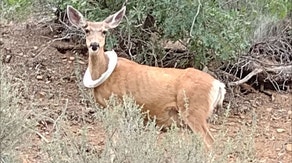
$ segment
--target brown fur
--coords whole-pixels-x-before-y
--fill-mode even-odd
[[[130,93],[134,98],[138,104],[143,105],[143,111],[148,111],[152,117],[156,117],[158,125],[165,126],[171,125],[173,121],[179,119],[178,113],[181,113],[182,119],[193,131],[201,134],[206,144],[210,145],[214,140],[208,128],[206,120],[215,107],[223,105],[222,104],[225,92],[224,86],[216,84],[217,80],[208,74],[204,72],[191,68],[186,69],[164,68],[152,67],[138,64],[132,61],[122,58],[118,58],[117,66],[109,78],[99,86],[94,88],[94,96],[97,102],[105,107],[105,102],[113,93],[121,97],[125,94]],[[97,79],[107,68],[108,60],[104,53],[105,36],[102,32],[110,28],[114,28],[120,19],[117,15],[120,16],[124,11],[121,10],[113,15],[109,16],[106,20],[112,20],[113,24],[104,21],[100,22],[86,22],[88,26],[84,29],[90,31],[86,37],[86,42],[89,49],[89,69],[93,80]],[[98,42],[100,47],[94,52],[89,45],[93,42]],[[80,20],[84,20],[82,16]],[[74,20],[70,21],[74,24]],[[68,13],[70,19],[70,13]]]

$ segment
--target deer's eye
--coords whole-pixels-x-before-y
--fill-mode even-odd
[[[90,31],[89,29],[85,29],[85,33],[87,34],[91,32]]]
[[[102,34],[105,35],[107,34],[107,31],[103,30],[105,31],[102,31]]]

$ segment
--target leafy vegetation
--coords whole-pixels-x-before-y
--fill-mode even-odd
[[[127,18],[120,27],[111,34],[108,40],[108,49],[118,45],[132,55],[137,62],[155,65],[154,62],[161,61],[166,56],[161,43],[163,40],[182,41],[183,45],[195,56],[193,63],[197,66],[205,65],[214,60],[221,61],[233,60],[246,51],[250,44],[253,32],[257,26],[261,15],[268,15],[268,17],[275,17],[278,19],[284,19],[291,11],[292,7],[288,0],[284,0],[278,1],[274,0],[244,1],[228,1],[222,0],[214,1],[210,0],[206,1],[177,1],[173,0],[151,1],[134,0],[127,2]],[[119,9],[123,4],[124,0],[112,1],[107,1],[99,0],[95,3],[87,1],[59,0],[55,5],[62,10],[65,10],[66,5],[72,5],[85,14],[87,18],[94,21],[101,20]]]
[[[33,4],[31,0],[2,0],[0,3],[0,20],[6,18],[4,19],[14,20],[18,20],[18,21],[26,19],[27,17],[31,12],[32,6]]]
[[[188,52],[194,55],[194,60],[189,62],[198,67],[208,64],[211,61],[228,61],[233,60],[247,51],[251,41],[253,32],[257,27],[261,17],[264,15],[271,18],[282,19],[291,14],[292,6],[289,0],[282,0],[234,1],[219,0],[215,1],[211,0],[203,1],[199,0],[193,1],[187,1],[165,0],[161,1],[143,0],[133,0],[125,2],[124,0],[98,0],[90,1],[82,0],[78,1],[74,0],[41,1],[25,0],[4,0],[1,4],[1,14],[6,17],[14,15],[13,18],[20,18],[24,15],[23,12],[28,11],[34,6],[41,6],[51,11],[56,8],[60,11],[65,11],[67,5],[72,5],[84,14],[90,20],[97,21],[102,20],[107,16],[120,9],[126,2],[127,8],[127,16],[123,23],[109,35],[107,42],[107,49],[118,48],[124,50],[138,62],[153,65],[158,65],[157,62],[162,62],[166,55],[162,42],[166,40],[179,41],[187,48]],[[183,59],[181,66],[184,67]]]

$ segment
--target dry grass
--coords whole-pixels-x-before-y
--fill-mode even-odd
[[[211,150],[206,153],[201,138],[186,129],[180,129],[174,126],[166,132],[162,132],[155,126],[155,122],[151,121],[145,124],[144,119],[146,114],[142,115],[140,111],[141,107],[137,106],[133,100],[127,96],[119,103],[114,97],[109,100],[107,109],[101,109],[97,108],[96,117],[103,125],[105,137],[105,143],[102,150],[98,150],[97,146],[90,143],[87,137],[88,133],[85,124],[79,139],[66,128],[65,118],[57,123],[62,130],[55,130],[52,141],[46,145],[45,151],[49,156],[50,162],[140,162],[221,162],[256,162],[255,156],[254,141],[255,124],[253,122],[251,126],[245,126],[231,137],[227,135],[228,127],[222,124],[220,131],[216,136],[216,142]]]
[[[50,136],[45,138],[36,126],[36,121],[40,121],[48,119],[44,114],[36,113],[31,117],[32,113],[24,110],[22,105],[19,105],[18,98],[19,92],[13,88],[9,82],[10,78],[5,76],[5,72],[1,70],[1,89],[0,132],[1,162],[20,162],[21,155],[19,149],[30,146],[31,139],[28,135],[32,134],[40,136],[42,141],[39,150],[41,156],[40,161],[45,162],[128,162],[221,162],[255,162],[254,136],[256,125],[256,120],[249,126],[243,126],[237,133],[233,133],[233,136],[228,136],[228,127],[225,123],[225,119],[220,127],[219,133],[215,134],[217,140],[213,147],[210,151],[206,152],[200,138],[186,129],[181,129],[174,126],[170,128],[167,132],[161,132],[155,125],[155,121],[144,122],[144,119],[147,114],[141,114],[141,107],[135,104],[134,100],[128,96],[119,101],[113,96],[108,102],[107,108],[103,109],[94,106],[95,114],[95,124],[102,124],[103,130],[99,131],[103,134],[105,144],[99,145],[92,143],[90,135],[90,124],[83,121],[78,133],[74,132],[70,125],[70,121],[66,112],[66,105],[63,106],[61,114],[53,122],[53,128]],[[50,114],[48,110],[45,115]],[[83,96],[89,98],[93,97]]]
[[[30,140],[28,139],[32,133],[35,122],[30,116],[31,114],[28,112],[23,110],[23,106],[20,101],[21,92],[14,86],[10,82],[11,78],[5,73],[8,71],[0,62],[0,81],[1,79],[0,88],[0,162],[6,163],[7,162],[18,162],[20,158],[19,149],[23,146],[28,144]]]

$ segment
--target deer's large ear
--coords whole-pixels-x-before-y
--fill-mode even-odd
[[[125,14],[126,10],[126,6],[123,6],[119,11],[114,14],[107,17],[103,22],[105,22],[108,26],[108,28],[113,28],[117,27],[120,23],[122,19]]]
[[[86,21],[82,14],[77,10],[71,6],[68,5],[67,8],[67,15],[69,20],[71,24],[77,27],[80,27],[81,28],[85,26],[86,25]]]

